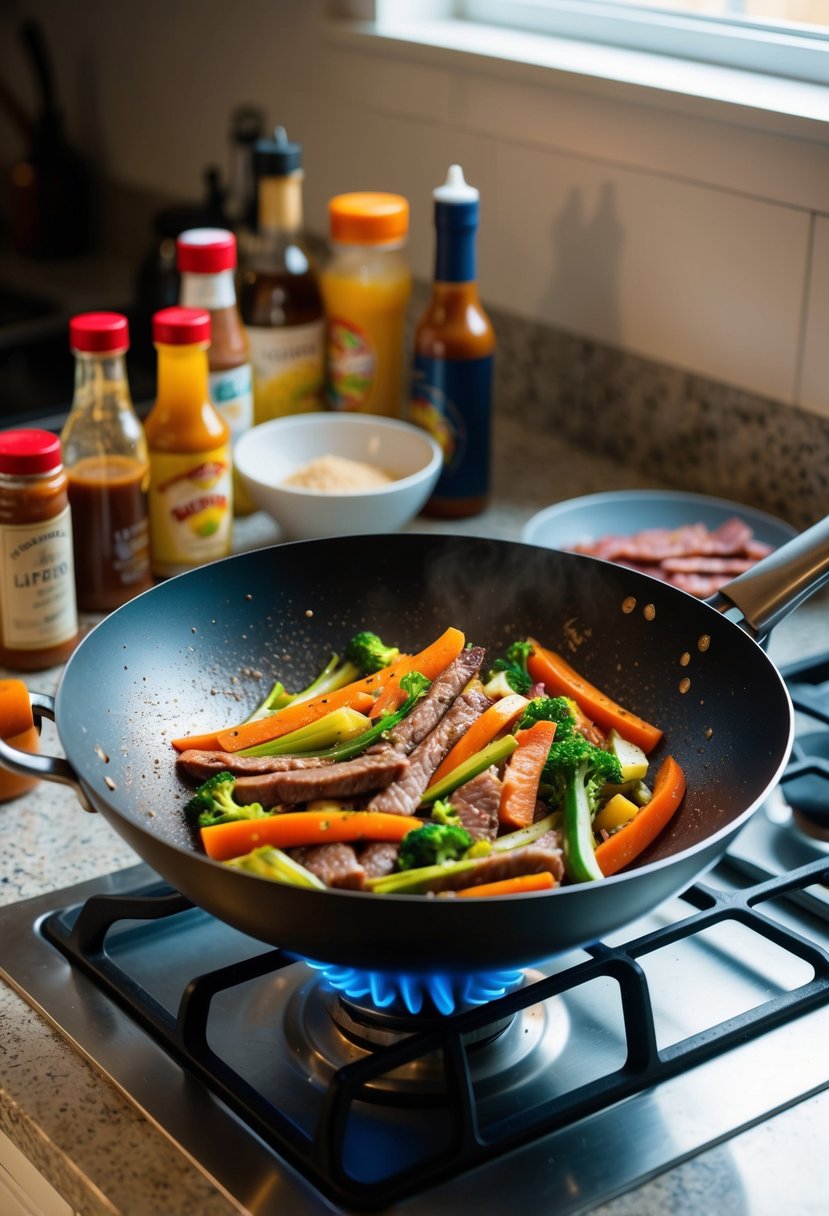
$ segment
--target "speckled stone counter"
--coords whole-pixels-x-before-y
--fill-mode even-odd
[[[139,1112],[12,989],[0,983],[0,1127],[78,1213],[88,1216],[167,1216],[182,1212],[226,1216],[240,1209]],[[720,1216],[755,1216],[784,1210],[807,1216],[824,1212],[822,1169],[829,1115],[829,1094],[824,1093],[709,1151],[600,1210],[614,1216],[685,1215],[715,1212]],[[136,856],[101,817],[83,812],[69,788],[43,783],[31,793],[0,808],[0,904],[12,903],[135,864]],[[556,440],[538,440],[528,460],[525,429],[512,417],[498,422],[495,497],[487,513],[451,528],[419,520],[413,530],[451,531],[516,539],[529,515],[553,501],[595,491],[661,485],[611,459],[589,456]],[[779,628],[772,643],[772,655],[780,662],[829,648],[829,605],[823,594],[812,599]],[[276,534],[268,520],[255,515],[238,527],[237,546],[245,549],[274,541]],[[51,692],[61,673],[51,670],[26,677],[31,689]],[[45,724],[41,750],[57,754],[60,750],[53,727]]]

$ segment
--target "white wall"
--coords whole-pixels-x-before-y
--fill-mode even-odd
[[[323,22],[319,0],[142,0],[141,4],[12,0],[0,17],[0,74],[29,105],[33,89],[16,42],[15,27],[22,15],[41,15],[54,50],[60,92],[74,136],[115,179],[173,196],[198,197],[206,163],[227,164],[227,118],[237,102],[255,101],[305,147],[307,226],[324,234],[328,196],[349,189],[392,189],[408,195],[412,205],[411,260],[416,273],[429,277],[432,253],[430,190],[457,160],[482,193],[481,284],[485,300],[501,308],[829,417],[829,123],[766,123],[738,107],[680,104],[668,91],[633,94],[506,68],[485,60],[336,36]],[[0,131],[0,159],[7,164],[23,146],[7,122]]]

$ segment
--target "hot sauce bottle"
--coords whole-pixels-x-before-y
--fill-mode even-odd
[[[237,306],[235,279],[237,260],[236,236],[228,230],[211,228],[187,229],[177,237],[177,263],[181,276],[179,303],[185,307],[206,309],[211,317],[211,340],[208,352],[209,388],[211,400],[228,425],[234,443],[253,425],[253,398],[252,371],[247,338]],[[255,510],[239,478],[234,473],[234,515],[246,515]]]
[[[0,663],[10,668],[35,671],[65,662],[78,642],[78,624],[74,573],[71,514],[59,437],[42,429],[23,429],[0,432]]]
[[[108,612],[152,585],[147,499],[149,472],[147,446],[142,425],[133,408],[124,359],[129,345],[128,319],[117,312],[84,313],[70,320],[70,343],[75,359],[75,386],[72,407],[61,436],[73,525],[75,575],[78,605],[83,611]]]
[[[410,419],[431,433],[443,450],[444,462],[434,493],[422,513],[439,518],[460,518],[480,513],[486,506],[490,482],[492,377],[495,337],[491,323],[479,300],[476,278],[476,239],[479,209],[479,191],[466,183],[460,165],[450,166],[445,184],[433,192],[436,235],[436,266],[432,298],[415,331]]]
[[[230,554],[232,535],[232,463],[229,428],[210,400],[208,385],[208,350],[211,332],[210,314],[205,311],[174,306],[157,312],[153,318],[153,338],[158,354],[158,396],[144,424],[150,453],[150,487],[149,494],[152,570],[158,577],[168,577]]]

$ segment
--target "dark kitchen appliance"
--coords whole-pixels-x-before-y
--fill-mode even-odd
[[[829,1087],[829,849],[797,826],[785,797],[806,777],[815,783],[809,830],[821,831],[829,820],[829,769],[811,740],[829,738],[829,655],[783,669],[798,715],[798,742],[781,780],[709,876],[620,933],[525,972],[481,974],[462,994],[436,975],[417,1018],[403,1008],[419,998],[383,976],[319,970],[245,937],[172,893],[145,865],[1,910],[5,976],[244,1208],[268,1216],[287,1211],[509,1212],[522,1202],[555,1214],[585,1212],[698,1152]]]

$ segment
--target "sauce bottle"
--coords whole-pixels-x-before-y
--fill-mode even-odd
[[[277,128],[273,138],[255,142],[252,165],[257,183],[258,232],[251,240],[239,281],[239,307],[249,340],[254,382],[254,417],[257,424],[279,416],[319,410],[323,404],[324,372],[324,313],[317,274],[303,236],[301,144],[289,141],[283,128]]]
[[[406,311],[411,292],[411,273],[403,250],[408,236],[409,204],[403,196],[384,193],[353,193],[336,196],[328,202],[332,255],[321,276],[327,319],[326,355],[327,369],[327,403],[331,409],[400,417],[403,409],[404,339]]]
[[[73,524],[75,577],[78,607],[87,612],[109,612],[152,585],[147,499],[149,479],[148,451],[142,425],[133,408],[125,361],[129,342],[128,319],[117,312],[85,313],[70,319],[70,345],[75,358],[75,385],[72,407],[61,434],[63,459],[68,475],[68,492]]]
[[[208,387],[208,352],[211,322],[207,311],[174,307],[158,311],[153,318],[153,340],[158,353],[158,396],[144,424],[151,458],[149,499],[152,570],[159,578],[174,575],[229,554],[232,536],[232,466],[229,428],[210,401]]]
[[[436,235],[436,267],[431,301],[416,327],[410,419],[431,433],[443,450],[444,464],[433,494],[422,513],[441,518],[460,518],[480,513],[486,506],[490,481],[492,376],[495,339],[492,325],[479,300],[476,278],[476,236],[478,224],[479,192],[465,182],[460,165],[450,166],[445,184],[433,192]]]
[[[10,668],[34,671],[65,662],[79,639],[74,572],[71,512],[68,497],[68,478],[62,463],[61,441],[55,434],[38,428],[0,432],[0,663]]]
[[[180,304],[185,307],[205,309],[211,316],[211,339],[208,355],[210,399],[227,424],[234,444],[253,424],[252,372],[247,337],[238,311],[234,278],[237,261],[236,236],[228,230],[211,228],[188,229],[177,237],[177,266],[181,275]],[[248,515],[255,509],[238,476],[234,472],[233,487],[234,515]]]

